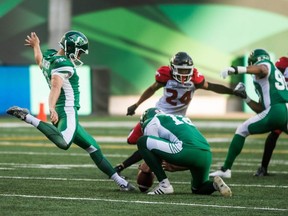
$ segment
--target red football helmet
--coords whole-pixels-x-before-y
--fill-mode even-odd
[[[279,70],[280,70],[283,74],[285,70],[288,66],[288,58],[286,57],[282,57],[280,58],[276,61],[275,65],[278,69]]]

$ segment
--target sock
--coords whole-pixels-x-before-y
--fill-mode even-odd
[[[40,122],[40,120],[39,119],[35,117],[30,114],[27,114],[25,120],[23,120],[27,123],[31,124],[35,127],[39,127],[38,126]]]
[[[267,170],[270,160],[272,156],[273,151],[276,145],[277,140],[280,134],[273,132],[271,132],[266,139],[265,144],[264,150],[262,158],[262,164],[261,162],[262,167],[263,167]]]
[[[103,155],[101,151],[101,150],[98,149],[98,150],[90,154],[90,156],[98,168],[110,178],[111,178],[112,175],[115,174],[115,171],[112,166],[109,162]]]
[[[244,145],[245,139],[246,138],[238,134],[235,134],[229,147],[228,154],[227,154],[225,162],[223,168],[226,169],[231,169],[232,166],[236,158],[240,153]]]
[[[193,188],[192,186],[192,193],[196,194],[209,195],[218,190],[218,189],[214,184],[212,181],[207,181],[203,183],[200,187],[196,188]]]

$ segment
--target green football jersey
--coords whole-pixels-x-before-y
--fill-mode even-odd
[[[264,64],[269,68],[269,73],[266,77],[261,79],[257,79],[255,75],[253,75],[253,80],[256,92],[257,93],[262,104],[265,109],[266,109],[272,105],[279,103],[287,103],[288,101],[288,88],[286,83],[285,78],[282,73],[278,70],[272,62],[268,60],[262,60],[257,63],[257,65]]]
[[[206,150],[210,151],[210,147],[207,141],[201,133],[195,126],[190,119],[184,116],[179,115],[165,114],[157,114],[148,124],[144,125],[144,135],[153,136],[159,137],[170,141],[172,143],[177,143],[182,142],[183,148],[194,148]]]
[[[56,107],[62,107],[67,106],[80,108],[79,99],[79,78],[76,71],[74,66],[70,60],[66,56],[62,56],[56,55],[58,51],[50,49],[43,53],[42,67],[42,71],[50,88],[51,88],[51,79],[53,74],[57,74],[62,77],[63,81],[63,86],[62,86],[60,95],[56,104]]]

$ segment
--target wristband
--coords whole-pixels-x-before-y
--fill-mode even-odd
[[[244,99],[245,103],[247,104],[251,102],[251,98],[247,95],[246,99]]]
[[[233,73],[238,74],[243,74],[247,72],[247,68],[242,66],[230,66],[236,71]]]
[[[239,74],[242,74],[247,73],[247,68],[248,67],[238,66],[236,67]]]

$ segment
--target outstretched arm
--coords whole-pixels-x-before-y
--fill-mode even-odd
[[[142,94],[137,102],[129,107],[128,107],[126,116],[127,115],[134,115],[135,113],[135,111],[139,105],[152,96],[156,91],[162,87],[163,87],[163,84],[162,84],[158,82],[155,82],[145,90]]]
[[[207,82],[205,80],[205,82],[202,88],[208,90],[212,91],[216,93],[223,94],[231,94],[232,96],[233,92],[233,89],[231,89],[223,85]]]
[[[235,95],[241,97],[241,95],[238,95],[237,92],[234,92],[233,89],[231,89],[223,85],[219,84],[212,83],[205,81],[200,85],[196,86],[196,88],[200,88],[206,90],[212,91],[219,94],[224,94]]]
[[[269,71],[268,66],[264,64],[260,64],[258,65],[253,65],[245,67],[243,66],[232,66],[227,68],[222,71],[221,70],[220,76],[225,79],[228,75],[239,74],[245,74],[245,73],[249,74],[253,74],[258,78],[260,79],[263,78],[268,75]]]
[[[36,33],[35,32],[31,32],[31,36],[27,35],[27,38],[25,40],[26,43],[23,45],[28,46],[29,46],[33,48],[35,61],[37,65],[41,68],[42,68],[42,59],[43,57],[42,52],[40,48],[40,41]]]

